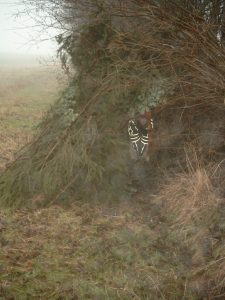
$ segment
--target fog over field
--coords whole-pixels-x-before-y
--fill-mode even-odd
[[[0,55],[2,60],[2,54],[7,53],[14,60],[15,54],[32,55],[38,56],[43,55],[54,55],[56,51],[57,46],[54,37],[57,33],[52,29],[47,29],[43,30],[30,14],[31,7],[28,8],[21,0],[5,0],[0,2],[0,35],[1,39],[0,48]]]
[[[27,143],[31,139],[36,127],[41,120],[43,115],[58,97],[60,92],[63,87],[63,76],[59,67],[59,63],[56,59],[56,51],[57,45],[54,38],[55,32],[42,29],[29,15],[31,8],[24,5],[22,0],[0,0],[0,35],[1,39],[0,48],[0,127],[1,141],[3,141],[0,146],[0,169],[9,161],[13,159],[14,153]]]
[[[40,66],[41,62],[46,61],[46,62],[50,60],[51,60],[51,56],[43,55],[28,54],[14,53],[0,53],[0,68],[12,68],[31,67],[36,67]]]

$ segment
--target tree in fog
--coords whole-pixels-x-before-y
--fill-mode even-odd
[[[219,136],[222,125],[219,118],[214,128],[208,128],[211,118],[224,113],[224,95],[225,55],[223,46],[224,34],[224,1],[155,1],[133,0],[126,1],[112,0],[46,0],[42,1],[26,0],[28,12],[35,15],[43,29],[50,27],[58,28],[60,32],[56,38],[59,46],[58,51],[63,67],[74,69],[74,75],[63,95],[50,110],[42,122],[40,132],[29,146],[25,147],[1,177],[0,184],[0,202],[7,205],[18,205],[22,203],[31,203],[39,194],[46,202],[73,199],[114,199],[120,197],[129,197],[130,192],[128,187],[133,185],[133,181],[138,181],[138,186],[155,187],[163,177],[162,168],[173,168],[184,163],[185,157],[181,149],[191,139],[199,143],[199,149],[204,149],[203,155],[207,155],[213,146],[202,132],[213,130]],[[149,152],[150,161],[146,162],[139,161],[136,165],[131,161],[127,136],[127,120],[145,111],[153,111],[156,117],[156,127],[152,136],[153,145]],[[217,159],[217,149],[222,146],[218,140],[213,149],[216,156],[212,159]],[[204,129],[197,124],[201,119]],[[138,164],[139,170],[134,169]]]

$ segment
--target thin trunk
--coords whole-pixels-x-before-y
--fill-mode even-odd
[[[225,45],[225,2],[224,0],[222,5],[223,5],[222,11],[221,22],[221,44],[224,45]]]

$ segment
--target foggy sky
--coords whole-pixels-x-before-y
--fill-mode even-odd
[[[56,33],[52,31],[53,32],[45,32],[40,34],[40,27],[38,27],[34,20],[24,15],[18,17],[14,16],[20,11],[23,11],[25,8],[20,0],[0,0],[0,53],[25,54],[33,54],[37,55],[48,54],[55,54],[56,48],[57,46],[54,40],[49,40],[53,38]],[[41,41],[46,40],[48,41]]]

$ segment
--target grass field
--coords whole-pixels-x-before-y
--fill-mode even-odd
[[[213,187],[211,173],[206,170],[193,168],[191,173],[178,175],[166,184],[157,195],[146,195],[134,194],[132,199],[110,204],[97,204],[92,202],[80,203],[76,201],[71,208],[53,205],[42,209],[30,210],[22,209],[12,212],[0,209],[0,300],[30,300],[34,299],[49,300],[71,299],[116,300],[188,300],[225,299],[223,287],[225,275],[224,245],[225,221],[224,210],[220,209],[221,201]],[[57,97],[64,85],[64,81],[59,72],[59,81],[55,75],[56,69],[33,68],[10,68],[0,69],[0,128],[1,136],[0,149],[1,169],[13,158],[13,153],[30,141],[42,116]]]
[[[14,216],[6,213],[1,215],[1,246],[0,265],[1,269],[0,280],[1,284],[0,291],[1,299],[99,299],[153,299],[150,295],[152,288],[158,295],[156,278],[158,271],[151,267],[151,259],[162,259],[160,254],[154,250],[151,254],[147,249],[160,238],[147,225],[139,208],[135,212],[133,208],[127,211],[127,205],[116,208],[116,213],[98,206],[92,207],[80,203],[69,210],[54,206],[34,212],[19,211]]]
[[[41,118],[48,108],[58,96],[64,85],[64,78],[59,68],[55,67],[34,66],[30,67],[18,67],[14,68],[12,66],[8,67],[2,67],[0,71],[0,134],[1,138],[0,149],[0,170],[4,167],[6,163],[13,159],[13,154],[29,141],[34,133]]]
[[[143,299],[150,299],[145,289],[146,280],[151,282],[151,289],[155,284],[155,279],[150,277],[143,280],[143,274],[151,268],[145,264],[150,259],[145,248],[158,238],[145,222],[142,208],[134,204],[128,211],[128,203],[118,204],[114,207],[100,206],[91,207],[86,204],[78,203],[71,209],[54,206],[33,212],[21,210],[13,213],[3,210],[0,213],[0,299],[13,299],[18,300],[31,299],[142,299],[139,295],[143,295]],[[4,67],[0,73],[0,125],[1,139],[0,148],[1,168],[3,169],[7,163],[13,160],[14,153],[31,140],[44,113],[57,97],[65,83],[58,70],[44,67],[20,68]],[[58,77],[54,72],[59,72]]]

